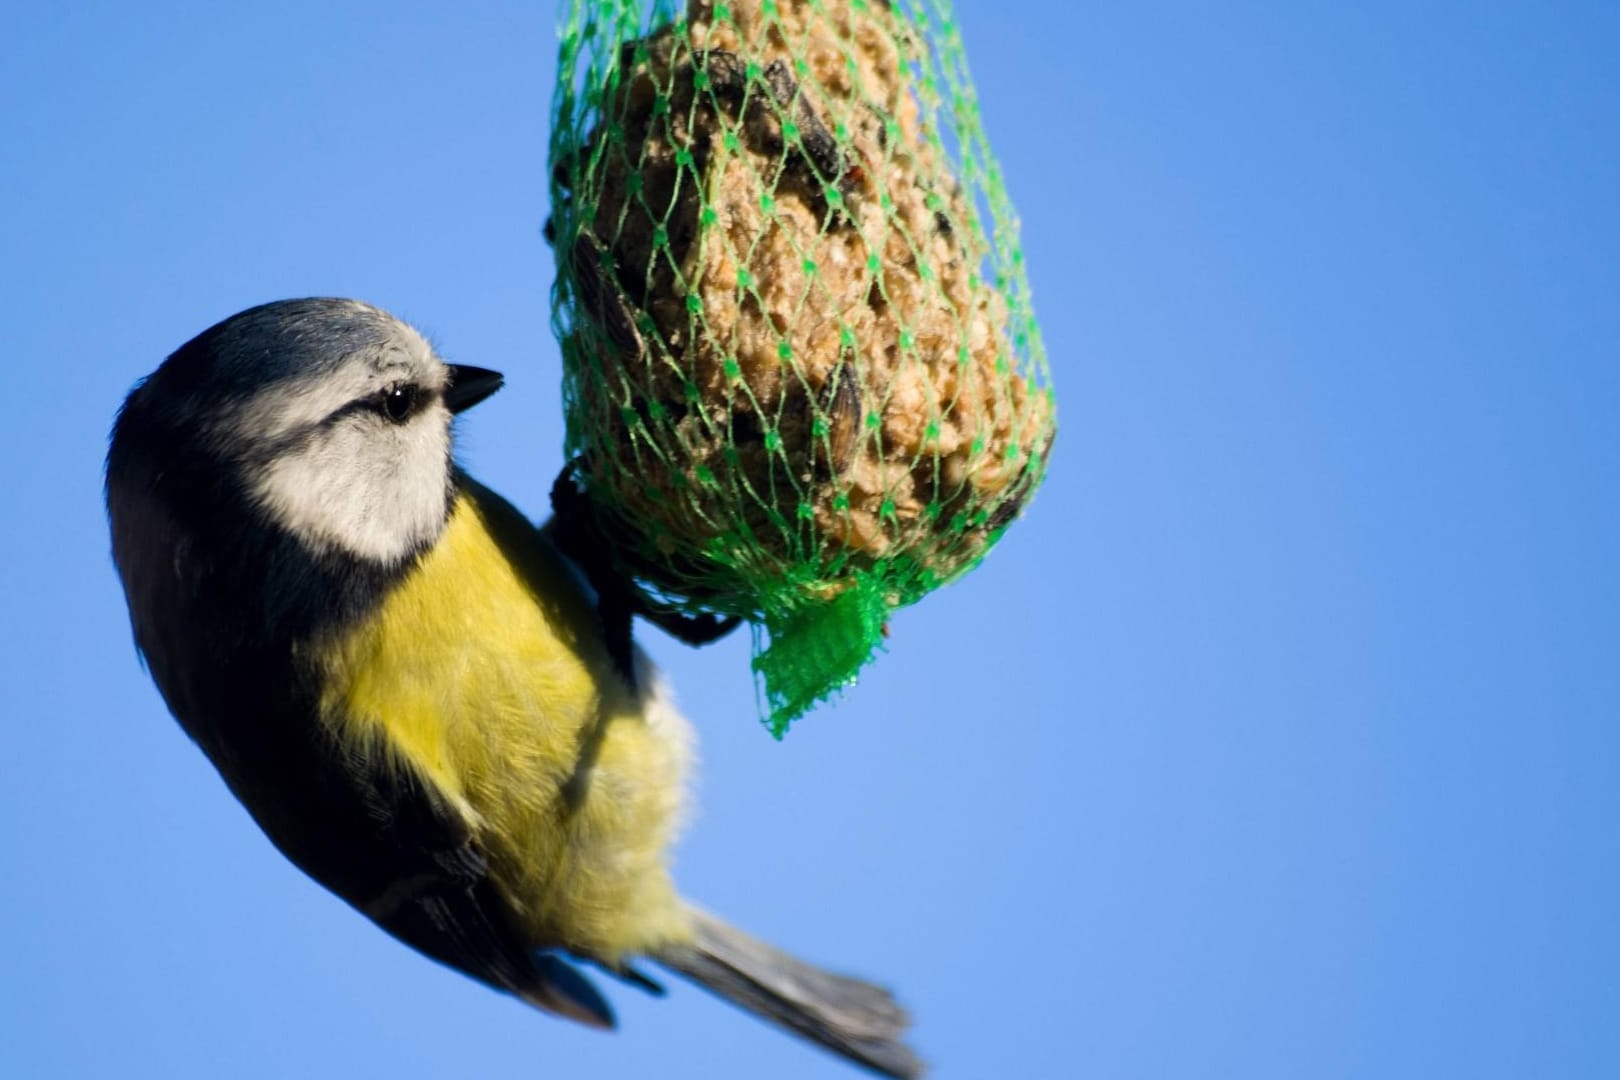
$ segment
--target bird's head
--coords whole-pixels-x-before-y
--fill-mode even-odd
[[[131,394],[118,421],[109,460],[109,485],[115,481],[121,454],[144,462],[148,474],[207,475],[264,523],[284,531],[311,551],[393,565],[432,546],[447,521],[453,497],[451,417],[498,390],[502,376],[480,368],[446,364],[418,331],[380,309],[349,299],[304,299],[274,302],[244,311],[208,329],[183,346]]]

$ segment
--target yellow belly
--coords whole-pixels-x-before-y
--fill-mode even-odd
[[[490,861],[490,875],[538,946],[563,946],[608,962],[689,934],[664,862],[681,808],[687,749],[685,724],[666,701],[639,702],[613,672],[596,628],[595,613],[567,567],[517,511],[483,487],[464,480],[447,528],[433,550],[367,621],[318,649],[325,672],[321,715],[342,745],[390,747],[393,766],[416,768],[465,814]]]

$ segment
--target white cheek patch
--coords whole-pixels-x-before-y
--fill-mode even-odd
[[[378,562],[391,563],[415,553],[438,538],[448,514],[449,423],[442,409],[428,409],[402,426],[393,426],[372,416],[356,415],[313,434],[303,445],[292,448],[260,467],[249,479],[254,498],[271,517],[313,549],[336,550]]]

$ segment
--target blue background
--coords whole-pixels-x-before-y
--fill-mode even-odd
[[[688,894],[782,945],[892,982],[916,1012],[918,1044],[942,1077],[1608,1077],[1620,1075],[1620,871],[1620,8],[1604,3],[1017,4],[958,2],[989,132],[1025,222],[1025,249],[1058,387],[1063,433],[1041,496],[979,572],[895,618],[889,651],[840,704],[811,715],[779,746],[757,724],[743,638],[695,654],[649,633],[703,735],[702,810],[678,855]],[[551,257],[540,237],[555,13],[549,5],[274,4],[14,5],[0,34],[0,335],[5,340],[0,661],[0,1074],[9,1077],[829,1077],[855,1074],[681,985],[663,1002],[615,989],[623,1031],[609,1038],[549,1020],[412,955],[281,861],[172,722],[136,662],[108,555],[99,488],[105,430],[130,383],[198,329],[253,302],[301,294],[358,295],[420,323],[453,359],[505,369],[510,385],[462,425],[462,455],[476,474],[538,515],[560,455],[557,351],[546,326]]]

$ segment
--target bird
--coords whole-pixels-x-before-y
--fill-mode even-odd
[[[614,1014],[591,969],[661,994],[642,966],[648,959],[783,1028],[883,1076],[919,1077],[924,1066],[904,1040],[910,1017],[886,988],[810,965],[743,932],[681,897],[669,870],[669,850],[685,815],[693,735],[664,678],[637,647],[628,672],[609,645],[588,578],[560,550],[553,533],[465,473],[455,459],[453,419],[502,387],[496,371],[443,361],[423,333],[380,308],[351,299],[311,298],[270,302],[230,316],[186,342],[130,391],[113,424],[104,476],[112,555],[125,595],[137,651],[168,708],[275,847],[295,865],[391,935],[432,959],[541,1010],[596,1028],[613,1028]]]

